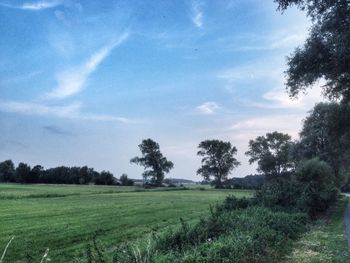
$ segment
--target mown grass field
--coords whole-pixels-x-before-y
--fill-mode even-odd
[[[49,256],[52,262],[72,262],[74,258],[84,253],[86,246],[96,233],[100,245],[112,251],[114,246],[122,242],[130,241],[147,236],[151,231],[160,231],[165,228],[177,225],[180,218],[190,221],[196,220],[207,213],[209,205],[224,199],[227,195],[232,194],[238,197],[249,196],[253,193],[246,191],[186,190],[172,191],[164,191],[160,190],[142,191],[136,187],[77,186],[32,185],[0,184],[0,248],[4,248],[10,238],[15,236],[6,254],[4,262],[39,262],[46,249],[50,249]]]

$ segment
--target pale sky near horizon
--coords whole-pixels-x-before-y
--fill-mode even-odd
[[[129,163],[130,158],[140,154],[138,146],[142,139],[151,138],[158,142],[163,154],[176,165],[168,177],[201,180],[196,171],[200,165],[200,159],[196,154],[199,142],[206,139],[220,139],[229,141],[238,148],[237,159],[243,164],[230,175],[241,177],[255,172],[255,165],[248,165],[248,158],[244,155],[249,139],[275,130],[288,133],[296,139],[303,119],[316,102],[322,100],[319,89],[315,86],[306,96],[301,95],[298,100],[289,100],[284,87],[287,56],[306,39],[309,24],[303,12],[292,8],[281,15],[274,0],[233,0],[229,1],[189,0],[139,1],[131,0],[98,1],[86,0],[0,0],[0,161],[11,159],[17,164],[22,161],[31,165],[40,164],[47,168],[63,165],[70,166],[88,165],[99,171],[108,170],[118,177],[124,172],[133,178],[141,178],[142,168]]]

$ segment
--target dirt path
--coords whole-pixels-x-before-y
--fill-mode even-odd
[[[349,200],[347,207],[346,212],[345,210],[344,218],[346,226],[346,230],[348,245],[350,251],[350,202]],[[347,196],[350,197],[350,193],[343,193]]]

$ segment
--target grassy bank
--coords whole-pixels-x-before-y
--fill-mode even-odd
[[[157,191],[135,192],[133,188],[126,188],[93,186],[13,185],[0,184],[0,196],[12,197],[0,199],[0,248],[4,248],[10,237],[15,236],[6,254],[5,262],[37,262],[45,252],[46,248],[50,248],[49,254],[52,262],[69,262],[87,247],[86,245],[96,233],[101,246],[111,248],[122,242],[129,241],[139,238],[154,230],[160,230],[166,227],[179,224],[179,218],[181,217],[190,222],[196,220],[202,215],[207,214],[209,205],[222,200],[229,194],[234,194],[239,197],[250,196],[251,192],[241,191],[232,192],[209,190],[203,191],[197,190],[175,191]]]
[[[175,262],[182,263],[247,262],[276,262],[293,263],[303,262],[308,263],[325,262],[344,263],[349,262],[349,254],[345,234],[344,213],[347,203],[347,198],[341,198],[336,205],[332,207],[324,217],[316,221],[310,221],[305,213],[284,212],[255,205],[253,200],[229,198],[225,200],[224,204],[211,212],[210,216],[193,225],[184,223],[174,231],[171,229],[158,236],[154,236],[147,242],[132,244],[120,247],[115,255],[117,261],[109,259],[105,262],[135,262],[158,263]],[[92,261],[85,260],[81,262],[101,262],[100,258],[96,251]],[[104,261],[107,255],[102,254]]]
[[[339,200],[339,202],[329,218],[319,220],[312,226],[308,232],[303,235],[303,237],[294,244],[292,253],[285,259],[284,263],[345,263],[350,262],[350,256],[348,252],[348,248],[345,233],[344,213],[349,199],[344,197]]]

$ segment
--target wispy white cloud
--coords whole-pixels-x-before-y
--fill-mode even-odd
[[[85,120],[98,121],[115,122],[113,121],[124,123],[140,123],[143,121],[137,120],[132,120],[127,118],[110,115],[98,114],[81,114],[80,116],[79,114],[79,119]]]
[[[279,30],[256,33],[241,33],[236,35],[230,36],[223,36],[215,40],[216,45],[225,51],[238,52],[265,51],[284,50],[288,51],[293,49],[304,42],[307,36],[308,32],[307,26],[303,23],[292,27],[287,30]]]
[[[262,83],[265,85],[272,85],[275,87],[279,85],[283,86],[284,80],[284,72],[283,74],[284,67],[283,58],[267,57],[269,58],[261,59],[258,61],[253,61],[246,64],[222,70],[216,74],[216,78],[223,80],[225,89],[230,92],[235,92],[238,88],[242,88],[243,85],[249,85],[258,83]]]
[[[220,107],[216,102],[208,101],[196,107],[196,109],[200,112],[198,113],[209,115],[214,114]]]
[[[15,113],[26,115],[32,115],[53,117],[69,119],[74,119],[94,121],[118,122],[123,123],[142,123],[138,120],[134,120],[122,117],[110,115],[96,114],[84,113],[81,111],[82,107],[81,103],[77,102],[66,105],[54,106],[50,105],[46,105],[35,103],[12,101],[0,101],[0,111],[4,112]]]
[[[63,0],[53,0],[49,1],[45,1],[31,2],[24,3],[20,5],[14,5],[2,3],[0,3],[1,6],[5,6],[5,7],[18,9],[36,11],[43,10],[53,8],[55,7],[63,4]]]
[[[283,33],[277,32],[271,35],[266,37],[266,36],[258,40],[256,39],[257,44],[258,43],[263,43],[256,45],[252,45],[248,43],[234,48],[237,51],[260,51],[269,50],[284,49],[288,49],[293,48],[303,43],[306,38],[307,34],[305,30],[300,32],[290,33]]]
[[[239,134],[248,134],[252,139],[252,133],[255,136],[264,134],[268,132],[277,131],[288,133],[296,137],[300,128],[304,114],[287,114],[285,115],[281,114],[279,115],[269,115],[261,117],[255,117],[244,120],[239,121],[232,125],[230,129],[232,130],[239,131],[238,135]]]
[[[73,103],[68,105],[62,106],[50,106],[32,103],[25,102],[9,101],[0,101],[0,111],[7,112],[17,113],[29,115],[40,115],[44,116],[45,115],[64,118],[65,117],[73,116],[79,111],[81,107],[81,103]]]
[[[83,64],[79,66],[63,72],[59,73],[56,77],[58,85],[54,90],[47,94],[49,98],[64,98],[73,95],[77,93],[83,89],[89,76],[94,72],[105,58],[108,57],[112,50],[116,47],[123,43],[128,37],[129,33],[124,33],[117,39],[110,44],[102,48],[90,56],[90,58]]]
[[[265,93],[264,93],[262,97],[263,101],[252,103],[250,103],[251,106],[260,108],[271,109],[297,109],[306,110],[311,108],[317,103],[325,100],[322,94],[321,86],[315,86],[312,90],[311,88],[306,95],[302,94],[297,97],[293,99],[289,97],[288,93],[286,91],[281,84],[280,88],[273,89]]]
[[[203,24],[204,17],[202,9],[203,4],[202,2],[198,0],[194,0],[193,2],[192,0],[192,16],[191,18],[193,23],[196,27],[200,28],[204,25]]]

